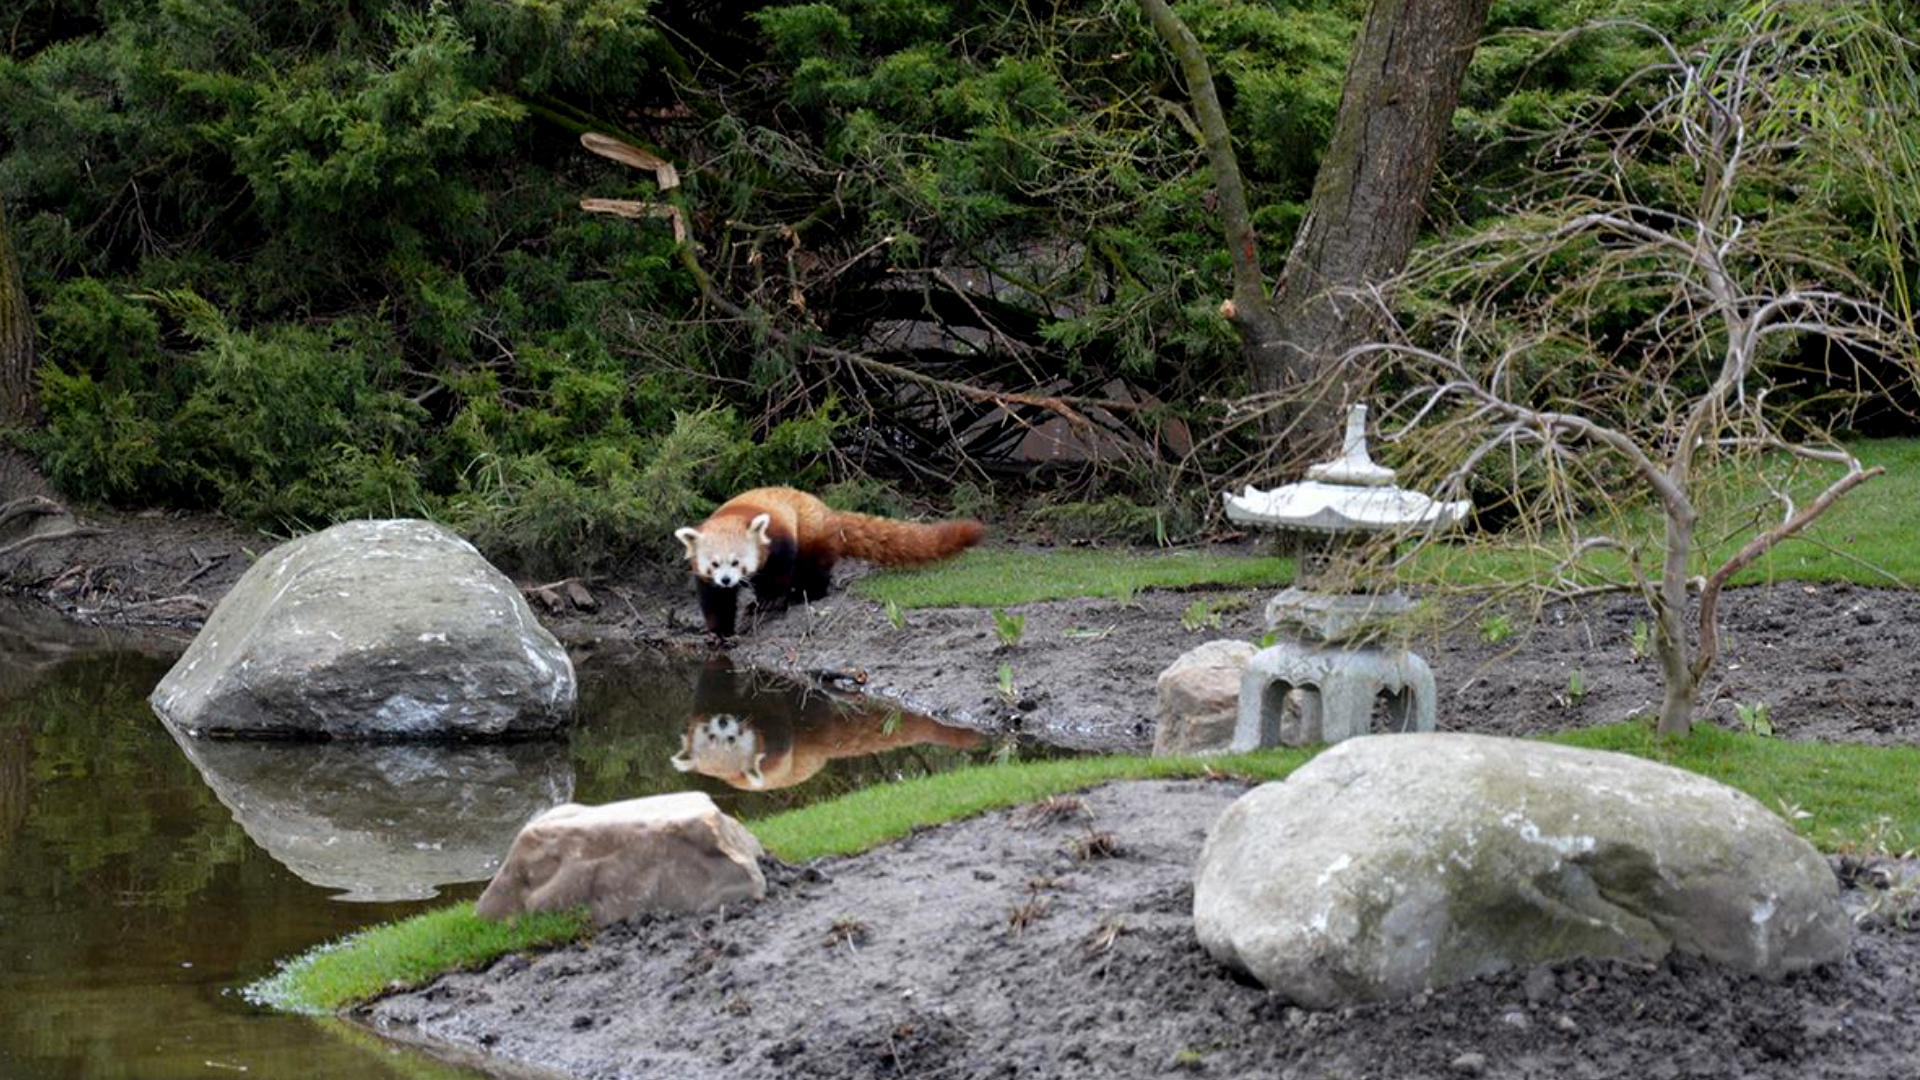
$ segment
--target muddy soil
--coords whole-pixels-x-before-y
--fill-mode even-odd
[[[1071,600],[1023,605],[1026,627],[1018,645],[1001,646],[990,613],[976,608],[909,611],[897,629],[880,606],[846,590],[862,570],[850,566],[837,574],[837,591],[822,603],[743,614],[741,636],[723,645],[703,632],[688,582],[677,573],[637,570],[617,578],[588,581],[583,605],[566,590],[523,581],[544,622],[572,646],[637,643],[694,652],[726,647],[738,661],[868,693],[965,727],[1026,735],[1080,749],[1137,750],[1152,745],[1155,676],[1183,652],[1212,637],[1256,638],[1265,631],[1262,612],[1271,590],[1155,590],[1133,601]],[[1765,705],[1777,736],[1794,739],[1920,744],[1920,592],[1790,583],[1732,590],[1721,602],[1722,661],[1711,674],[1698,714],[1735,727],[1737,706]],[[1513,635],[1491,642],[1479,630],[1484,613],[1456,606],[1454,627],[1413,643],[1436,672],[1440,728],[1495,734],[1531,734],[1615,721],[1653,710],[1659,702],[1658,665],[1635,652],[1633,631],[1649,617],[1637,599],[1619,595],[1508,613]],[[0,550],[35,529],[81,528],[83,535],[27,545],[0,557],[0,590],[35,596],[80,622],[195,627],[258,554],[279,541],[204,517],[88,512],[75,519],[25,516],[0,528]],[[1181,616],[1202,599],[1219,623],[1189,631]],[[1012,695],[997,686],[1002,664],[1012,673]]]
[[[895,629],[879,606],[842,592],[821,606],[799,607],[763,622],[732,647],[738,660],[815,677],[862,679],[861,689],[970,726],[1026,732],[1077,747],[1138,749],[1151,744],[1154,721],[1153,678],[1181,653],[1212,637],[1258,638],[1265,629],[1262,612],[1272,590],[1144,592],[1133,605],[1084,599],[1025,605],[1026,629],[1018,646],[1000,647],[989,612],[969,609],[911,611],[904,630]],[[1790,739],[1920,744],[1920,594],[1890,589],[1786,584],[1733,590],[1721,600],[1721,657],[1695,714],[1737,727],[1736,706],[1765,704],[1777,736]],[[1508,613],[1514,635],[1490,643],[1479,629],[1482,614],[1460,612],[1455,629],[1413,642],[1433,669],[1440,689],[1439,727],[1508,736],[1610,723],[1657,710],[1661,695],[1657,663],[1634,652],[1634,625],[1648,620],[1644,605],[1624,595]],[[1197,599],[1223,614],[1219,626],[1187,631],[1181,617]],[[995,688],[1000,664],[1011,667],[1017,694],[1011,704]]]
[[[1920,1076],[1920,933],[1869,920],[1846,961],[1774,984],[1682,956],[1654,966],[1581,961],[1488,977],[1402,1003],[1315,1014],[1304,1012],[1229,973],[1203,953],[1191,932],[1191,870],[1208,825],[1244,788],[1230,782],[1121,782],[1086,793],[1068,813],[1021,808],[930,829],[878,850],[801,869],[774,865],[768,901],[717,915],[646,919],[608,929],[588,945],[512,959],[377,1002],[359,1017],[383,1033],[472,1049],[585,1077],[685,1080],[775,1078],[1131,1078],[1190,1075],[1289,1077],[1602,1077],[1891,1078]],[[1077,858],[1075,845],[1094,833],[1110,835],[1117,853]]]

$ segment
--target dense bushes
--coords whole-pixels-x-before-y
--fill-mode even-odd
[[[40,319],[45,428],[17,435],[69,493],[106,502],[211,508],[283,531],[359,514],[423,513],[447,519],[528,572],[560,572],[668,550],[666,530],[741,484],[950,476],[954,458],[1003,456],[1041,411],[930,394],[806,352],[812,342],[859,350],[937,379],[1107,397],[1123,386],[1164,404],[1142,423],[1205,422],[1207,405],[1245,385],[1234,336],[1215,311],[1226,272],[1206,175],[1171,66],[1130,0],[1089,0],[1039,7],[1006,0],[845,0],[724,7],[679,0],[61,2],[23,17],[0,64],[0,186]],[[1269,251],[1284,250],[1305,208],[1362,0],[1245,4],[1192,0],[1181,9],[1214,58]],[[1581,106],[1645,59],[1645,47],[1617,32],[1547,53],[1538,41],[1492,38],[1470,72],[1447,177],[1433,202],[1440,221],[1495,215],[1535,144],[1516,135]],[[585,216],[580,196],[660,200],[651,179],[581,152],[581,131],[612,132],[678,163],[693,246],[677,249],[664,223]],[[1716,23],[1738,0],[1501,0],[1493,28],[1565,26],[1611,11],[1684,32]]]

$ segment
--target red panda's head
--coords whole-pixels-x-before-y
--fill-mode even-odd
[[[762,767],[769,756],[764,741],[749,719],[731,714],[717,714],[710,716],[694,716],[684,732],[681,750],[670,758],[673,768],[681,772],[695,771],[724,781],[737,788],[759,791],[767,786],[767,779]]]
[[[763,513],[754,516],[743,528],[738,517],[711,518],[703,528],[682,527],[674,534],[684,544],[695,575],[719,587],[728,588],[740,585],[761,569],[768,546],[767,530],[770,524],[770,515]]]

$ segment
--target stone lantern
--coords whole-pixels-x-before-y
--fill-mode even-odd
[[[1374,534],[1400,534],[1452,527],[1471,509],[1467,501],[1443,502],[1394,486],[1395,471],[1372,462],[1366,446],[1364,404],[1350,408],[1342,450],[1336,458],[1309,468],[1306,480],[1264,492],[1249,486],[1241,494],[1225,494],[1227,518],[1245,526],[1317,536],[1324,542],[1300,558],[1296,584],[1275,596],[1266,607],[1266,622],[1282,639],[1254,656],[1243,675],[1232,750],[1332,742],[1371,731],[1376,699],[1385,697],[1387,731],[1431,731],[1435,725],[1435,683],[1425,660],[1388,640],[1388,621],[1414,606],[1398,591],[1332,592],[1331,566]]]

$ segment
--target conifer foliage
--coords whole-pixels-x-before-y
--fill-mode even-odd
[[[361,514],[420,513],[452,521],[508,562],[578,568],[672,551],[669,530],[739,487],[769,481],[828,487],[841,504],[885,503],[886,488],[1000,475],[1031,425],[1060,419],[1125,451],[1116,481],[1179,467],[1213,472],[1245,450],[1250,433],[1208,441],[1190,458],[1168,430],[1206,434],[1218,403],[1252,389],[1240,342],[1218,309],[1231,274],[1204,152],[1175,65],[1133,0],[846,0],[720,5],[691,0],[35,0],[0,36],[0,201],[38,333],[35,378],[45,424],[8,429],[72,496],[125,504],[209,508],[284,530]],[[1263,246],[1285,252],[1302,223],[1365,5],[1361,0],[1190,1],[1176,6],[1211,60]],[[1439,223],[1500,213],[1492,193],[1536,145],[1517,135],[1605,90],[1646,59],[1625,33],[1551,51],[1499,35],[1512,27],[1558,28],[1628,5],[1679,38],[1713,23],[1738,0],[1650,6],[1633,0],[1499,0],[1465,80],[1428,218]],[[682,184],[664,194],[651,177],[582,150],[587,131],[619,139],[675,166]],[[688,232],[682,245],[667,220],[584,214],[581,199],[673,202]]]

